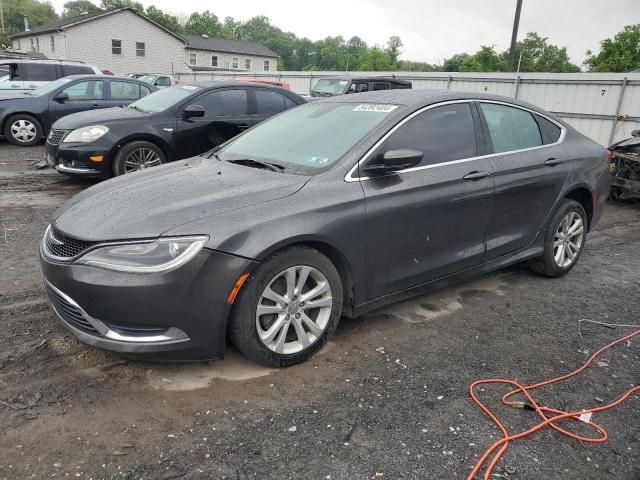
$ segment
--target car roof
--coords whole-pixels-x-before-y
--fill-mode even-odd
[[[133,81],[141,83],[145,83],[136,78],[121,76],[109,75],[101,74],[103,75],[95,74],[80,74],[76,75],[71,75],[64,77],[60,78],[67,78],[75,80],[80,79],[101,79],[116,80]]]
[[[0,64],[21,64],[26,63],[49,64],[56,64],[79,65],[84,65],[90,67],[94,66],[81,61],[67,60],[45,59],[15,59],[5,58],[0,60]]]
[[[193,86],[203,88],[239,87],[240,86],[255,89],[270,90],[285,94],[290,97],[300,98],[304,100],[304,98],[292,91],[288,90],[276,85],[265,83],[252,81],[252,82],[237,80],[215,80],[211,81],[207,81],[195,83],[180,83],[174,86],[178,87]]]
[[[569,125],[557,116],[534,105],[511,97],[491,94],[462,91],[427,89],[397,89],[395,90],[384,90],[327,97],[323,97],[313,102],[313,105],[324,103],[347,103],[351,104],[366,103],[397,105],[405,107],[401,110],[416,110],[429,105],[448,101],[463,100],[485,100],[508,103],[528,109],[549,117],[565,126]]]

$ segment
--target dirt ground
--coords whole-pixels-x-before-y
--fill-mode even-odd
[[[590,236],[580,264],[566,277],[552,280],[539,277],[524,267],[515,267],[393,306],[355,320],[343,319],[334,338],[320,354],[306,364],[278,371],[258,367],[231,351],[223,362],[173,365],[139,362],[83,345],[58,325],[46,302],[38,262],[38,243],[53,211],[75,193],[91,184],[72,181],[50,170],[36,170],[32,163],[42,158],[42,148],[20,149],[1,143],[0,156],[0,478],[165,479],[429,479],[464,478],[487,447],[501,436],[498,430],[469,398],[468,386],[478,378],[512,378],[529,384],[574,369],[594,350],[631,330],[584,324],[579,335],[578,320],[587,319],[624,324],[640,324],[640,204],[619,202],[607,206],[603,219]],[[610,439],[604,444],[582,444],[548,429],[511,445],[492,479],[640,479],[640,397],[636,395],[616,409],[594,415],[594,420],[608,430]],[[616,347],[577,379],[539,391],[541,402],[565,409],[577,409],[611,401],[640,380],[640,339]],[[481,393],[515,432],[536,422],[532,412],[497,407],[504,389],[490,387]],[[595,434],[584,426],[570,426],[577,431]]]

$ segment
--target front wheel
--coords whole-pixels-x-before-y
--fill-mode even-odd
[[[125,144],[117,153],[114,159],[113,168],[113,175],[117,176],[149,168],[160,165],[166,162],[166,157],[163,151],[156,145],[147,141],[138,140]]]
[[[553,215],[550,221],[545,235],[543,255],[531,261],[530,265],[535,272],[548,277],[559,277],[567,273],[574,267],[583,251],[586,242],[587,232],[587,215],[581,204],[573,200],[565,199]]]
[[[319,251],[305,247],[292,247],[276,253],[262,264],[250,275],[235,302],[230,318],[228,333],[230,340],[240,352],[257,362],[270,367],[285,367],[305,361],[318,351],[326,342],[328,337],[336,328],[341,315],[343,294],[340,277],[333,263]]]
[[[33,146],[40,142],[43,136],[43,130],[39,121],[31,115],[23,114],[17,114],[10,117],[5,124],[5,136],[10,143],[17,146]]]

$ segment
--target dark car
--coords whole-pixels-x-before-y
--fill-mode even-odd
[[[234,82],[212,82],[201,85],[182,85],[165,88],[130,105],[125,109],[108,109],[97,112],[87,112],[66,117],[55,124],[47,141],[47,161],[60,172],[73,176],[84,176],[105,178],[155,166],[167,162],[200,154],[224,142],[265,119],[273,115],[306,102],[301,96],[284,89],[263,84]]]
[[[85,343],[117,351],[186,359],[223,357],[226,337],[245,355],[268,366],[287,366],[307,359],[322,346],[342,316],[354,317],[373,309],[475,275],[527,260],[537,273],[556,278],[570,271],[583,253],[588,230],[598,221],[610,187],[606,150],[554,116],[529,104],[493,95],[426,90],[365,93],[319,100],[283,113],[236,137],[210,154],[107,181],[78,194],[55,214],[41,244],[41,263],[51,304],[63,325]]]
[[[100,75],[74,75],[50,82],[34,90],[27,92],[15,92],[12,98],[0,98],[0,131],[10,143],[20,146],[32,146],[40,142],[49,132],[53,123],[67,115],[88,110],[93,110],[125,105],[149,94],[158,89],[143,82],[129,78]]]
[[[631,137],[614,144],[609,147],[611,172],[613,176],[611,194],[612,199],[616,199],[622,196],[631,196],[636,198],[640,196],[640,130],[635,130],[631,132]]]
[[[374,76],[372,77],[334,77],[322,78],[317,81],[310,92],[312,97],[323,97],[383,90],[398,89],[412,89],[412,82],[391,77],[380,77]]]

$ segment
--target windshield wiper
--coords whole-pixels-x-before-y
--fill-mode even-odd
[[[253,159],[246,158],[242,159],[226,160],[230,163],[247,166],[249,167],[267,169],[276,172],[282,172],[285,168],[284,166],[274,163],[265,162]]]
[[[148,113],[148,112],[141,108],[137,106],[130,104],[128,107],[136,110],[143,113]]]

